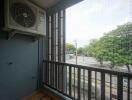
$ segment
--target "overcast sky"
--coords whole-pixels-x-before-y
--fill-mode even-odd
[[[78,47],[82,47],[89,43],[89,40],[96,38],[98,39],[98,38],[102,37],[104,33],[116,28],[117,26],[125,23],[129,21],[130,19],[130,1],[128,0],[84,0],[84,1],[67,9],[66,12],[66,42],[74,44],[74,42],[76,39],[78,43]]]

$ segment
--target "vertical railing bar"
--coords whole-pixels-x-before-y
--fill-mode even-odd
[[[97,72],[95,70],[95,100],[97,100]]]
[[[61,73],[62,69],[62,66],[59,62],[59,91],[61,91],[62,87],[62,81],[61,79],[62,75],[62,71]]]
[[[51,76],[52,83],[52,87],[54,87],[54,63],[52,63],[52,78]]]
[[[48,80],[47,80],[49,85],[49,82],[50,84],[49,79],[50,74],[49,76],[50,71],[49,73],[50,69],[49,71],[50,67],[49,63],[46,65],[48,66],[47,70],[48,70],[47,74],[49,74],[47,76]]]
[[[52,87],[52,64],[50,62],[50,75],[49,73],[50,77],[50,84]]]
[[[74,68],[74,99],[75,97],[75,66]]]
[[[48,69],[47,62],[44,63],[46,67],[45,77],[46,75],[46,80],[43,81],[47,84],[48,84]]]
[[[49,63],[51,64],[50,71],[51,69],[50,74],[50,80],[52,88],[53,86],[53,63]]]
[[[55,62],[54,65],[54,75],[53,73],[54,77],[54,88],[55,86],[56,81],[55,78],[56,80],[55,76],[56,78],[55,71]]]
[[[88,78],[89,80],[88,75],[88,69],[87,72],[87,91],[89,87],[89,81]],[[87,93],[87,100],[88,98],[88,91]]]
[[[62,66],[62,92],[64,92],[64,79],[63,81],[64,77],[64,64],[62,64],[61,68]]]
[[[92,71],[88,70],[88,100],[91,100],[91,88],[92,84],[91,81],[92,83],[91,78],[91,72]]]
[[[55,64],[55,71],[56,77],[55,81],[56,80],[55,85],[56,89],[57,87],[58,76],[57,72],[58,74],[57,69],[57,61]]]
[[[50,84],[52,87],[52,72],[53,74],[52,69],[52,63],[50,61]]]
[[[58,62],[58,90],[60,90],[60,80],[61,82],[60,75],[60,64]]]
[[[80,100],[80,86],[81,78],[80,80],[81,77],[80,76],[81,72],[80,74],[81,69],[79,67],[78,69],[78,100]]]
[[[71,78],[71,68],[73,67],[69,66],[69,94],[71,97],[71,83],[72,85]]]
[[[50,63],[48,61],[48,70],[49,68],[48,73],[48,85],[50,85]]]
[[[45,74],[46,72],[45,76],[46,78],[45,83],[48,84],[48,69],[47,62],[44,63],[46,67],[46,71]]]
[[[85,69],[83,69],[83,100],[85,100]]]
[[[52,82],[52,87],[54,87],[54,79],[55,81],[54,77],[55,79],[54,74],[54,63],[52,63],[52,79],[51,79],[53,83]]]
[[[66,68],[66,95],[67,93],[67,77],[68,79],[67,72],[67,65]]]
[[[128,77],[128,81],[127,90],[127,100],[130,100],[130,77]]]
[[[59,80],[60,82],[59,74],[60,70],[59,72],[59,64],[57,62],[58,72],[58,91],[59,89],[60,83]]]
[[[101,100],[105,100],[105,73],[101,73]]]
[[[56,68],[56,62],[54,63],[55,73],[55,89],[57,86],[57,68],[56,70],[57,66]]]
[[[112,75],[110,73],[110,100],[112,100]]]
[[[118,74],[117,78],[118,82],[117,89],[118,100],[123,100],[123,76],[120,74]]]

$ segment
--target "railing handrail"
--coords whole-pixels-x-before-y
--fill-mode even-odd
[[[93,67],[81,65],[77,65],[63,62],[51,61],[47,60],[43,60],[43,62],[45,62],[57,64],[63,65],[71,67],[79,68],[88,70],[93,71],[105,73],[107,74],[108,72],[108,74],[117,75],[121,75],[132,78],[132,73],[128,72],[125,72],[113,70],[101,68]]]

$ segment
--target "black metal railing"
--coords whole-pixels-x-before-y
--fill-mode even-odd
[[[124,72],[120,72],[106,69],[96,68],[85,66],[71,64],[65,63],[56,62],[50,61],[44,61],[44,66],[45,70],[44,79],[43,83],[49,87],[60,92],[60,93],[64,94],[64,95],[76,100],[132,100],[132,74],[130,73]]]

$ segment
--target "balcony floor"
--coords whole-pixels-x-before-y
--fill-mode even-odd
[[[59,98],[58,98],[48,91],[44,91],[40,90],[38,91],[37,91],[33,93],[29,96],[23,98],[22,100],[59,100]]]

